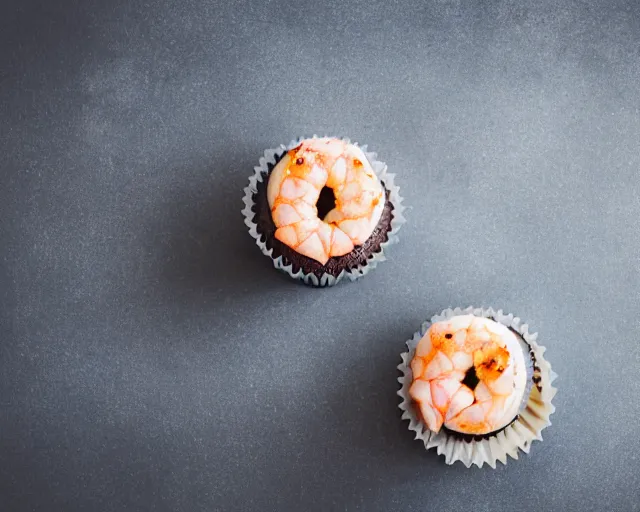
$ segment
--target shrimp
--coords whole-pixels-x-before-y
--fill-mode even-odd
[[[410,364],[413,375],[413,381],[409,393],[418,406],[421,416],[429,429],[437,433],[443,425],[452,430],[470,434],[487,434],[505,427],[517,415],[526,387],[526,370],[523,350],[515,336],[507,327],[492,320],[464,314],[432,325],[416,347],[415,355]]]
[[[273,220],[276,227],[275,238],[300,253],[325,265],[330,257],[346,255],[367,240],[379,222],[384,208],[385,191],[361,149],[338,139],[321,138],[304,140],[295,148],[287,152],[274,168],[269,178],[267,196]],[[325,185],[333,190],[335,198],[335,206],[323,219],[319,219],[316,204]]]

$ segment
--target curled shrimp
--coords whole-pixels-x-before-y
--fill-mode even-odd
[[[324,265],[330,257],[346,255],[367,240],[379,222],[385,204],[385,192],[366,157],[360,148],[337,139],[321,138],[304,140],[295,148],[287,152],[274,168],[269,178],[267,189],[267,197],[276,229],[275,238],[298,252],[319,262]],[[332,188],[335,198],[335,206],[323,219],[319,219],[316,204],[324,186]]]
[[[518,413],[526,387],[526,370],[523,350],[515,336],[507,327],[492,320],[471,315],[463,315],[433,324],[418,344],[411,365],[413,380],[409,393],[418,406],[423,419],[429,429],[437,433],[443,425],[452,430],[470,434],[487,434],[505,427]]]

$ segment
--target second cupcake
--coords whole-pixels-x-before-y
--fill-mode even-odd
[[[528,453],[533,440],[542,440],[541,431],[551,423],[549,418],[555,409],[551,402],[557,390],[552,385],[555,375],[543,356],[545,349],[537,344],[536,337],[519,318],[492,309],[470,308],[464,309],[446,310],[425,323],[407,344],[408,351],[402,354],[402,362],[398,367],[403,375],[399,378],[402,416],[410,422],[409,427],[424,444],[427,449],[435,447],[449,465],[459,460],[467,466],[487,464],[495,469],[497,460],[506,465],[508,455],[516,459],[520,450]]]
[[[245,190],[245,221],[262,252],[271,258],[275,267],[307,284],[315,286],[332,286],[347,276],[351,281],[360,278],[384,259],[384,249],[397,240],[395,235],[403,221],[401,200],[391,174],[386,172],[386,165],[376,160],[374,153],[370,153],[346,140],[316,137],[295,142],[266,152]]]

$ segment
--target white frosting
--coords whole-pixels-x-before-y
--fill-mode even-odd
[[[438,432],[443,424],[449,429],[465,433],[481,434],[499,430],[509,424],[518,414],[527,386],[527,367],[523,346],[515,334],[505,326],[487,318],[482,318],[471,315],[460,315],[433,324],[418,344],[411,365],[414,379],[410,394],[418,403],[423,417],[431,430]],[[472,388],[464,384],[465,375],[474,368],[480,382]],[[421,383],[428,384],[426,389]]]
[[[360,148],[337,139],[322,138],[304,140],[298,147],[286,153],[275,166],[270,175],[267,186],[267,198],[277,230],[276,237],[297,251],[319,261],[324,264],[330,256],[338,256],[351,251],[354,246],[362,245],[371,235],[380,221],[385,205],[385,192],[366,155]],[[316,203],[324,186],[332,187],[337,205],[320,220],[317,215]],[[299,232],[300,223],[309,221],[318,223],[309,231]],[[303,245],[311,231],[317,233],[317,240]],[[283,204],[291,206],[282,209]]]

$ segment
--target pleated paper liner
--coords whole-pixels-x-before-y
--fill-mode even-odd
[[[469,307],[465,309],[457,308],[444,310],[441,314],[433,316],[430,322],[423,323],[420,330],[406,343],[408,350],[401,355],[402,361],[398,368],[403,375],[397,379],[402,386],[397,393],[402,398],[399,408],[403,411],[402,419],[409,421],[409,429],[415,432],[415,438],[422,441],[426,449],[436,449],[437,453],[445,456],[445,461],[448,465],[460,460],[467,468],[473,465],[480,467],[486,464],[495,469],[498,461],[506,465],[508,457],[518,460],[519,452],[529,453],[533,440],[542,441],[541,431],[551,424],[550,416],[555,410],[552,400],[557,391],[551,384],[557,377],[544,357],[545,348],[537,343],[537,333],[530,333],[528,325],[512,314],[504,314],[502,310],[498,310]],[[425,335],[431,324],[455,316],[470,314],[480,317],[490,318],[508,327],[520,335],[528,347],[533,364],[533,374],[528,399],[514,421],[498,432],[480,436],[465,435],[443,429],[436,434],[429,430],[422,421],[409,394],[409,389],[413,379],[410,364],[419,341]]]
[[[245,206],[242,212],[250,234],[255,240],[263,254],[271,259],[275,268],[308,285],[319,287],[332,286],[346,278],[351,281],[359,279],[375,268],[378,264],[386,259],[385,250],[398,241],[397,233],[405,221],[403,214],[404,208],[398,187],[394,181],[395,175],[388,172],[386,164],[378,160],[376,153],[367,151],[367,145],[360,146],[371,164],[374,171],[388,192],[388,199],[393,206],[392,217],[387,235],[387,240],[381,243],[380,249],[369,256],[366,262],[344,270],[336,276],[326,272],[319,277],[312,273],[305,273],[302,268],[295,271],[293,264],[282,255],[276,256],[273,249],[268,247],[255,220],[257,214],[254,209],[256,203],[255,198],[258,188],[258,183],[266,182],[270,170],[285,153],[299,145],[303,138],[293,140],[287,145],[281,145],[277,148],[265,150],[249,180],[249,184],[244,190],[243,202]],[[342,138],[343,142],[350,143],[349,138]]]

